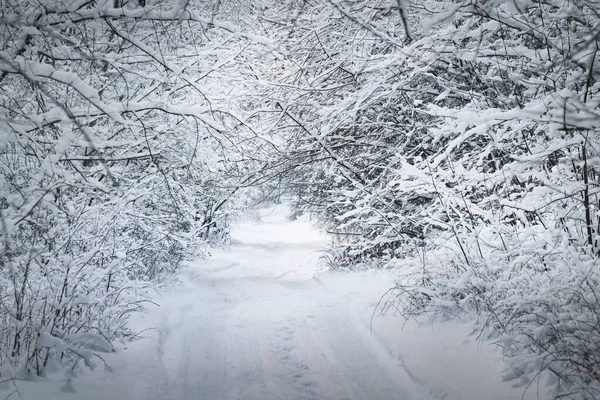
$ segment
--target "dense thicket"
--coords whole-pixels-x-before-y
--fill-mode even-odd
[[[141,308],[147,286],[178,269],[183,260],[201,255],[207,242],[223,240],[227,232],[229,212],[240,202],[238,195],[259,165],[262,144],[243,119],[243,108],[230,92],[245,93],[239,78],[246,73],[245,57],[270,52],[273,46],[268,40],[243,33],[248,21],[237,18],[253,5],[237,5],[235,10],[209,2],[161,2],[150,7],[127,1],[16,1],[0,1],[0,173],[0,378],[18,373],[41,375],[53,363],[94,366],[100,359],[100,353],[112,351],[114,340],[129,336],[126,321],[129,314]],[[221,17],[231,17],[233,21],[223,22]]]
[[[428,312],[477,316],[483,337],[496,338],[512,361],[505,378],[528,387],[541,375],[553,395],[597,399],[600,379],[600,307],[598,162],[600,139],[598,40],[600,20],[594,1],[514,1],[410,2],[349,0],[289,3],[281,7],[296,9],[280,37],[294,49],[277,98],[278,126],[292,137],[285,158],[295,173],[290,179],[299,209],[317,214],[325,227],[340,239],[332,254],[333,267],[401,266],[402,275],[384,307],[396,309],[409,316]],[[284,13],[277,9],[271,19]]]

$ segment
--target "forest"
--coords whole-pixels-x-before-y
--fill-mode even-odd
[[[151,301],[147,294],[170,281],[186,261],[207,257],[212,247],[228,244],[230,227],[243,212],[264,200],[290,198],[295,216],[308,215],[335,240],[324,258],[329,268],[340,272],[388,268],[398,273],[376,310],[408,318],[468,318],[476,321],[478,339],[500,345],[508,367],[504,379],[520,385],[547,385],[551,398],[600,399],[600,10],[593,0],[0,0],[0,381],[44,375],[48,369],[98,366],[118,341],[136,339],[127,322]]]

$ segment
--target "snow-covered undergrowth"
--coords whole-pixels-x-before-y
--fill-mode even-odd
[[[480,320],[481,338],[495,338],[504,347],[509,365],[505,378],[521,385],[538,384],[534,377],[545,375],[539,384],[551,387],[551,396],[598,398],[598,320],[599,220],[600,100],[598,36],[600,27],[596,2],[584,0],[569,1],[471,1],[385,2],[386,7],[360,1],[322,2],[298,13],[298,24],[312,28],[289,34],[301,50],[293,54],[297,72],[281,79],[290,87],[308,80],[314,91],[288,90],[280,96],[279,128],[291,131],[287,158],[297,174],[293,188],[298,209],[315,215],[323,227],[338,237],[329,264],[342,269],[396,266],[405,269],[389,306],[410,317],[434,309],[447,315],[467,316]]]
[[[598,398],[598,384],[600,329],[600,278],[596,257],[586,256],[567,242],[558,243],[545,231],[531,231],[509,239],[515,250],[512,257],[503,252],[487,252],[487,259],[475,259],[468,267],[457,259],[458,246],[421,252],[421,258],[396,260],[395,265],[401,264],[401,272],[394,289],[388,293],[380,305],[383,313],[392,309],[405,317],[418,319],[425,315],[438,319],[467,318],[472,320],[481,340],[498,344],[508,358],[508,365],[503,375],[504,379],[536,393],[541,387],[547,397]],[[479,239],[485,242],[485,235]]]
[[[121,1],[4,1],[0,2],[0,248],[0,379],[42,376],[53,369],[101,366],[117,340],[134,337],[126,320],[146,302],[146,291],[179,269],[183,261],[203,256],[209,243],[226,240],[230,214],[239,208],[248,192],[244,186],[261,156],[260,141],[255,131],[248,129],[236,97],[225,93],[245,93],[239,78],[245,74],[246,59],[233,69],[235,57],[244,58],[253,49],[255,55],[271,52],[270,40],[242,32],[247,21],[226,22],[215,17],[211,2],[158,1],[144,9],[145,2]],[[230,7],[222,7],[218,16],[232,16]]]

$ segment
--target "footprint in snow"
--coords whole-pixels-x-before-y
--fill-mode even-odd
[[[297,366],[299,369],[308,370],[309,368],[309,367],[306,363],[300,362],[297,365]]]

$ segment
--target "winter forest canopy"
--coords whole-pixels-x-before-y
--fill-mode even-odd
[[[336,240],[326,258],[332,269],[397,268],[399,277],[380,305],[381,312],[398,312],[410,319],[426,315],[476,318],[481,340],[497,340],[507,358],[507,379],[526,384],[542,376],[556,397],[600,399],[600,125],[599,4],[593,0],[137,0],[0,0],[0,378],[41,374],[52,365],[97,365],[117,340],[134,338],[126,319],[145,305],[144,294],[176,272],[183,261],[202,256],[210,245],[227,242],[229,223],[239,212],[263,200],[284,194],[292,199],[296,214],[309,214]]]

